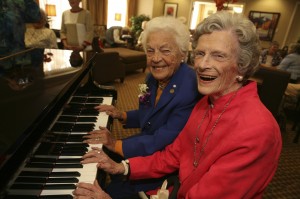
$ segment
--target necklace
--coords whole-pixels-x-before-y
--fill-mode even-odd
[[[193,165],[196,169],[199,163],[200,158],[204,152],[208,142],[213,132],[213,131],[218,123],[223,114],[224,113],[231,102],[236,95],[238,90],[231,96],[231,97],[225,105],[223,110],[222,111],[219,115],[209,133],[206,138],[204,143],[202,146],[200,151],[196,149],[198,149],[198,147],[197,147],[200,141],[199,136],[200,127],[201,127],[208,112],[210,105],[207,108],[204,115],[201,120],[198,126],[197,127],[196,137],[194,143],[194,158]]]
[[[166,87],[169,82],[169,79],[166,83],[165,81],[163,82],[158,82],[158,88],[162,90]]]
[[[167,86],[164,84],[160,84],[159,82],[158,87],[162,90]]]

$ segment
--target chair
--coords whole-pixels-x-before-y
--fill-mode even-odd
[[[112,82],[116,79],[120,79],[121,84],[122,83],[124,82],[125,74],[125,70],[124,65],[121,63],[118,52],[104,52],[102,53],[96,53],[94,58],[92,71],[91,72],[93,80],[99,84],[106,84]]]
[[[260,66],[258,70],[252,77],[258,81],[258,93],[261,100],[277,120],[280,123],[278,120],[280,119],[280,110],[284,94],[290,79],[290,73],[273,67],[268,67]]]
[[[300,135],[300,83],[295,84],[291,83],[289,83],[286,90],[284,100],[283,109],[285,112],[288,118],[290,118],[292,122],[292,130],[296,132],[296,133],[295,137],[293,141],[294,143],[298,143],[298,142]]]

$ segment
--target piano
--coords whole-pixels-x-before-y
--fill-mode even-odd
[[[117,91],[111,87],[104,87],[93,81],[91,70],[94,65],[93,59],[95,55],[80,53],[80,61],[72,60],[72,51],[56,49],[28,49],[14,55],[0,58],[0,108],[1,112],[0,129],[0,198],[18,198],[22,199],[41,198],[62,198],[73,198],[72,193],[77,182],[93,182],[102,173],[97,171],[96,164],[81,165],[80,161],[83,154],[90,150],[92,146],[84,143],[82,136],[88,132],[102,126],[111,129],[112,119],[104,113],[100,113],[92,108],[99,104],[115,104],[117,99]],[[101,145],[94,146],[103,147]]]

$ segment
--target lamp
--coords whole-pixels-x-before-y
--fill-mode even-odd
[[[52,19],[50,18],[56,16],[56,5],[48,4],[45,5],[45,10],[49,24],[49,28],[53,28],[51,27],[52,25],[51,23]]]
[[[45,7],[45,11],[48,17],[49,16],[56,16],[56,6],[51,4],[46,4]]]

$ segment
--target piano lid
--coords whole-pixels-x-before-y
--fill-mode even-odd
[[[5,162],[28,135],[29,130],[50,103],[54,101],[63,88],[79,73],[83,70],[83,54],[75,54],[68,50],[50,49],[31,49],[17,55],[4,58],[0,58],[0,108],[1,112],[0,127],[0,169]],[[72,61],[69,60],[72,56]]]

